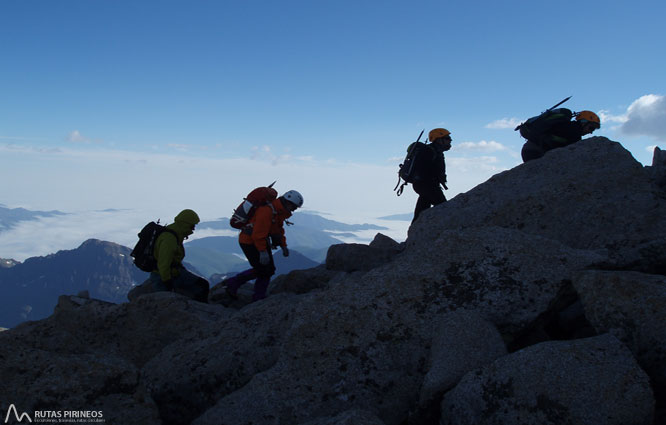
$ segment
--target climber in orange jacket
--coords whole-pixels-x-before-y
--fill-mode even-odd
[[[239,287],[252,279],[256,279],[254,287],[253,302],[265,298],[271,277],[276,271],[271,250],[280,247],[285,258],[289,255],[285,236],[284,221],[291,216],[295,210],[303,205],[303,198],[300,193],[291,189],[270,204],[259,207],[249,221],[248,225],[239,233],[239,244],[252,268],[238,274],[222,282],[226,286],[225,291],[232,298],[237,298],[237,292]]]

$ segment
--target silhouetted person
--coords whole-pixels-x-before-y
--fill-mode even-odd
[[[523,146],[521,153],[522,158],[524,162],[540,158],[548,151],[554,149],[570,145],[581,140],[583,136],[591,133],[600,127],[600,118],[593,112],[585,110],[580,112],[575,115],[575,121],[557,123],[541,134],[526,142]]]
[[[413,189],[419,196],[416,204],[412,223],[417,219],[421,212],[433,206],[445,202],[446,198],[440,186],[440,185],[447,189],[446,182],[447,182],[445,162],[443,153],[451,148],[452,139],[451,134],[448,130],[441,128],[437,128],[430,131],[428,137],[431,143],[426,145],[417,152],[414,160],[415,174],[412,184]]]

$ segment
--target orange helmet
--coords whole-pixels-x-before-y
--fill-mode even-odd
[[[581,111],[576,114],[576,121],[585,121],[592,122],[596,123],[599,128],[600,126],[600,119],[597,114],[593,112],[588,110],[583,110],[585,111]]]
[[[436,128],[432,130],[429,133],[428,137],[430,142],[432,142],[437,139],[443,137],[449,136],[451,133],[447,130],[443,128]]]

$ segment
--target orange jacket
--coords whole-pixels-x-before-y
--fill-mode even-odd
[[[259,251],[269,250],[268,241],[269,234],[279,238],[279,245],[283,247],[287,247],[284,226],[284,221],[292,215],[282,204],[279,198],[272,202],[273,209],[268,205],[258,207],[253,216],[249,221],[249,226],[240,232],[239,239],[239,243],[244,244],[254,244]]]

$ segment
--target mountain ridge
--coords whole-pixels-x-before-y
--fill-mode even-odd
[[[328,425],[340,423],[383,425],[433,425],[574,423],[584,425],[659,425],[666,422],[666,275],[658,272],[666,266],[666,192],[619,143],[595,136],[496,175],[475,188],[421,214],[403,245],[378,235],[371,244],[337,244],[330,248],[324,265],[283,275],[268,298],[248,305],[230,303],[221,290],[206,305],[172,293],[145,294],[128,303],[112,304],[77,296],[62,296],[52,317],[0,333],[0,369],[5,385],[0,388],[0,410],[6,409],[9,398],[24,412],[41,407],[48,398],[50,409],[84,408],[102,411],[106,421],[128,424],[183,424]]]

